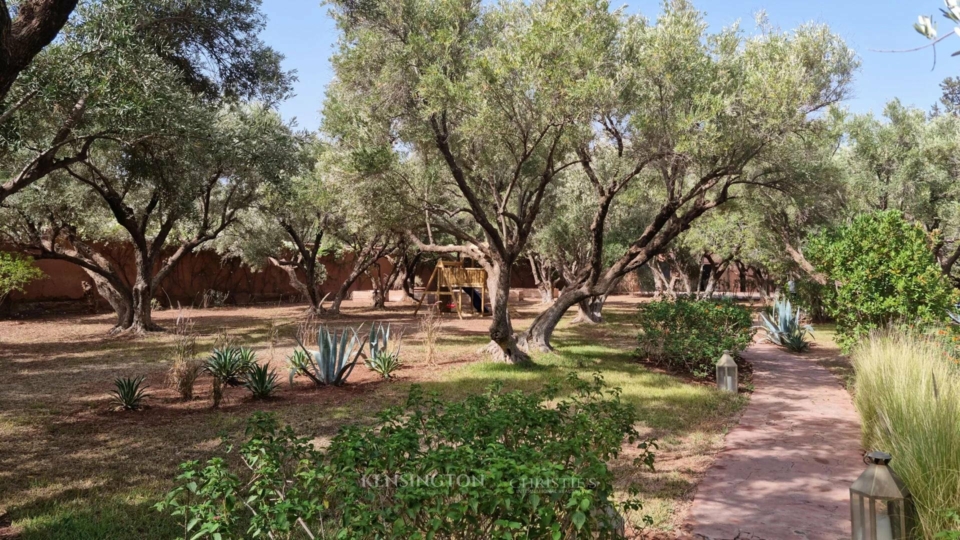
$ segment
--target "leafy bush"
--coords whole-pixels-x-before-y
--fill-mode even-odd
[[[366,360],[366,365],[372,370],[386,379],[390,379],[393,373],[402,367],[402,362],[398,354],[396,354],[381,350],[377,355]]]
[[[852,358],[856,376],[854,401],[861,418],[864,447],[888,452],[894,457],[891,466],[903,480],[912,494],[919,514],[920,537],[931,538],[939,532],[952,529],[957,523],[948,515],[960,507],[960,378],[960,374],[945,350],[943,342],[933,337],[910,333],[889,331],[873,334],[854,349]]]
[[[42,277],[44,273],[33,264],[33,260],[28,257],[22,257],[4,252],[0,252],[0,305],[5,300],[8,294],[14,291],[18,291],[23,292],[26,285],[33,281]]]
[[[350,336],[346,329],[339,334],[334,330],[321,326],[317,330],[317,338],[318,350],[314,352],[308,350],[300,338],[297,338],[300,346],[306,354],[306,359],[302,356],[291,357],[291,370],[290,375],[291,385],[294,376],[299,373],[305,375],[319,385],[327,385],[340,386],[344,384],[351,373],[364,349],[364,344],[360,341],[357,330],[350,329],[354,335]]]
[[[748,346],[754,333],[750,311],[727,300],[698,300],[678,299],[651,302],[640,306],[638,323],[641,329],[637,354],[641,357],[700,378],[715,376],[715,366],[725,350],[737,355]]]
[[[134,378],[118,378],[114,380],[115,389],[111,392],[113,402],[119,410],[139,410],[143,407],[143,403],[148,395],[146,392],[147,386],[144,385],[145,376],[141,376]]]
[[[882,328],[892,322],[904,322],[910,324],[935,324],[946,319],[948,310],[956,303],[957,295],[935,259],[931,248],[934,240],[920,226],[908,223],[897,210],[859,215],[851,224],[828,230],[812,238],[807,247],[807,256],[820,272],[824,273],[835,286],[827,289],[826,303],[829,313],[837,322],[837,341],[846,352],[872,329]]]
[[[251,392],[254,398],[261,399],[266,399],[271,397],[278,386],[278,377],[276,371],[272,369],[266,364],[255,364],[249,369],[246,380],[245,385]]]
[[[324,453],[313,447],[308,438],[298,438],[289,426],[281,428],[273,417],[259,412],[250,420],[246,442],[239,451],[246,465],[234,472],[220,456],[203,465],[193,460],[182,465],[177,487],[157,507],[183,519],[185,538],[288,537],[296,530],[317,538],[621,538],[623,523],[614,500],[613,475],[606,463],[620,453],[624,439],[637,442],[635,407],[621,402],[618,390],[607,390],[598,376],[591,382],[568,378],[570,396],[560,399],[560,384],[538,393],[503,392],[498,385],[484,394],[449,403],[425,395],[419,387],[412,388],[405,405],[383,410],[374,426],[345,426]],[[639,444],[641,451],[636,464],[652,468],[654,443],[647,441]],[[632,499],[619,505],[622,509],[639,510],[639,502]]]
[[[810,343],[806,336],[814,334],[812,326],[801,324],[801,311],[799,307],[795,312],[788,298],[777,299],[769,313],[761,313],[760,318],[762,326],[766,333],[765,339],[769,342],[788,349],[793,352],[803,352],[809,349]]]

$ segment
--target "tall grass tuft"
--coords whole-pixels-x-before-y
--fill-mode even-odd
[[[192,400],[195,383],[201,372],[202,362],[196,358],[197,354],[197,337],[193,320],[183,314],[182,309],[176,321],[175,336],[175,356],[174,361],[167,375],[167,386],[176,389],[182,400],[187,401]]]
[[[852,358],[856,373],[855,404],[862,421],[863,444],[866,448],[887,451],[894,457],[891,466],[904,481],[914,498],[919,515],[919,537],[930,538],[952,527],[949,512],[960,509],[960,374],[943,345],[931,338],[913,334],[888,331],[875,333],[854,350]]]
[[[442,315],[437,307],[431,305],[420,318],[419,324],[419,328],[423,335],[423,342],[426,355],[426,363],[431,366],[436,366],[439,347],[438,342],[443,330],[443,322]]]

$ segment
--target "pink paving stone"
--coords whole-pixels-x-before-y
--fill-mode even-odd
[[[848,394],[835,376],[816,363],[811,355],[794,355],[768,344],[754,344],[742,355],[753,364],[755,390],[740,422],[726,437],[724,448],[699,486],[684,529],[695,537],[713,540],[739,539],[786,540],[833,540],[850,538],[849,486],[863,470],[859,420]]]

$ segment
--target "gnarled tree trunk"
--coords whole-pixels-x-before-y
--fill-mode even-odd
[[[511,264],[499,261],[493,261],[492,264],[485,265],[488,275],[487,284],[490,294],[492,319],[489,332],[492,341],[486,350],[492,354],[496,359],[516,364],[528,364],[532,362],[530,358],[518,343],[518,338],[514,331],[508,308],[511,272]]]

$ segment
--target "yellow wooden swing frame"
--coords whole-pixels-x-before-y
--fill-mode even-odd
[[[463,288],[472,288],[481,290],[480,315],[484,316],[486,300],[488,296],[487,281],[487,272],[482,268],[476,268],[464,267],[463,262],[457,261],[439,260],[426,285],[423,293],[413,314],[416,315],[430,291],[431,283],[437,283],[435,293],[439,302],[444,296],[448,296],[455,300],[459,318],[463,319],[462,306]]]

